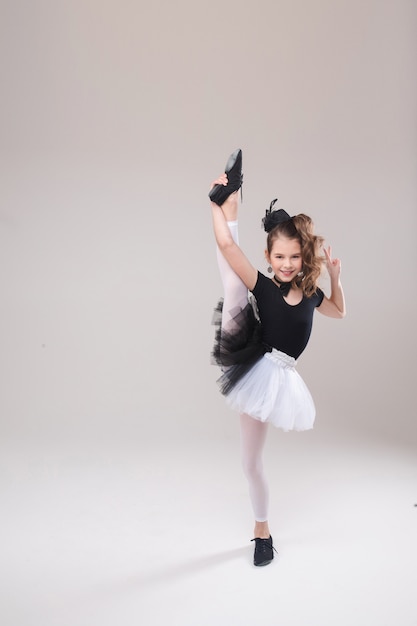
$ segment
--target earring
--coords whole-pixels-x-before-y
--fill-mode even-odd
[[[301,276],[303,276],[303,271],[301,271],[296,275],[300,277]]]
[[[270,264],[267,269],[268,274],[269,273],[272,273],[273,269],[272,271],[272,268]]]

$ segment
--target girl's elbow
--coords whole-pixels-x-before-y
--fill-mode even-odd
[[[224,239],[217,240],[217,243],[218,247],[222,253],[226,253],[234,246],[234,242],[232,239],[226,238]]]

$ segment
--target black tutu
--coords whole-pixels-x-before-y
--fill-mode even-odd
[[[213,323],[216,327],[215,343],[212,353],[212,362],[221,367],[223,374],[217,381],[229,407],[263,422],[269,422],[285,431],[294,430],[302,431],[312,429],[315,418],[315,409],[313,400],[307,387],[295,368],[297,363],[294,358],[263,343],[261,324],[250,301],[245,307],[231,312],[232,318],[228,332],[221,328],[223,300],[220,300],[214,312]]]
[[[212,324],[216,327],[214,346],[212,352],[212,363],[221,367],[223,374],[217,381],[222,395],[228,395],[233,388],[267,352],[271,352],[272,348],[262,342],[262,333],[261,324],[254,311],[254,305],[250,302],[244,307],[232,312],[233,318],[229,331],[221,327],[223,302],[221,298],[214,312]]]

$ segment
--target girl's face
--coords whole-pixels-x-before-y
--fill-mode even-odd
[[[270,254],[266,249],[265,254],[266,259],[271,266],[276,278],[281,282],[290,282],[302,269],[302,264],[301,247],[300,242],[296,239],[290,239],[284,236],[280,236],[273,241],[272,248]]]

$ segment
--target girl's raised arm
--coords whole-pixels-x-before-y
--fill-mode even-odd
[[[234,271],[249,290],[253,289],[257,280],[257,271],[249,261],[239,246],[234,242],[227,223],[237,220],[238,206],[238,202],[237,191],[229,196],[225,202],[221,207],[211,202],[214,233],[219,250]],[[227,184],[227,176],[223,175],[213,182],[212,187],[216,184]]]

